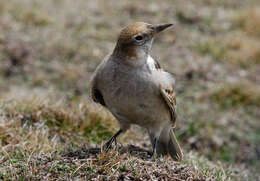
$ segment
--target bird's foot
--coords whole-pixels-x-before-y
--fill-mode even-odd
[[[155,136],[152,147],[152,151],[151,158],[157,157],[156,156],[156,149],[158,141],[158,140]]]
[[[114,141],[116,146],[117,144],[117,142],[115,137],[111,137],[102,147],[102,151],[103,150],[107,151],[112,148],[112,145]]]
[[[108,151],[108,150],[112,148],[112,145],[114,141],[116,146],[117,146],[117,137],[123,132],[121,129],[114,135],[102,146],[102,150]]]

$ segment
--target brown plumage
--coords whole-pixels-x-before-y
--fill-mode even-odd
[[[175,92],[172,86],[165,87],[161,86],[160,88],[161,94],[170,111],[171,117],[172,123],[173,121],[173,125],[175,128],[176,124],[176,110],[177,106]]]
[[[123,44],[121,43],[126,44],[132,41],[132,37],[141,33],[149,33],[151,30],[147,27],[150,26],[146,23],[141,22],[137,22],[135,23],[130,25],[121,30],[120,35],[119,33],[118,43]]]

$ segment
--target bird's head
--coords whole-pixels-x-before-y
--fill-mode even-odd
[[[153,39],[158,33],[169,27],[173,25],[174,24],[156,24],[154,25],[142,22],[136,22],[136,23],[129,25],[122,29],[119,35],[116,47],[114,51],[114,54],[128,59],[136,60],[140,59],[145,58],[147,57],[150,51],[152,45]]]

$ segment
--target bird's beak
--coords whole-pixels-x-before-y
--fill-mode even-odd
[[[174,24],[158,24],[154,25],[150,25],[152,26],[150,27],[153,31],[155,35],[156,34],[160,32],[173,25]]]

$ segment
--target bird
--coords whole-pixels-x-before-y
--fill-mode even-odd
[[[152,58],[150,54],[154,38],[161,32],[174,24],[169,23],[159,24],[151,24],[143,22],[136,22],[123,28],[118,37],[114,50],[108,55],[104,59],[97,67],[92,77],[90,95],[93,101],[100,104],[108,109],[119,122],[120,128],[104,145],[104,148],[110,148],[111,144],[116,141],[117,137],[128,130],[132,124],[138,125],[146,129],[149,135],[152,147],[152,155],[161,156],[170,155],[174,161],[181,162],[183,157],[183,154],[174,132],[177,118],[176,109],[175,80],[174,75],[164,70],[157,61]]]

